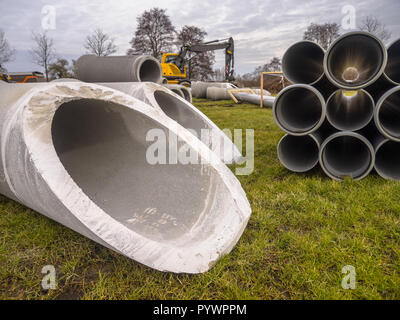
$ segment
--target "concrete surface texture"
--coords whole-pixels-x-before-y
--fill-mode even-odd
[[[63,82],[36,84],[8,84],[0,82],[0,139],[0,193],[9,197],[101,244],[128,257],[157,270],[174,272],[197,273],[208,271],[219,258],[230,251],[239,239],[249,219],[251,210],[245,194],[239,182],[228,168],[203,144],[192,134],[156,108],[119,91],[99,85],[77,82]],[[203,160],[201,164],[150,165],[146,158],[146,151],[151,143],[146,138],[146,133],[155,127],[167,135],[174,134],[191,150],[195,151]]]
[[[235,163],[239,163],[243,158],[240,152],[237,148],[221,129],[220,129],[207,117],[195,107],[185,100],[171,93],[171,91],[163,86],[152,83],[98,83],[101,85],[121,91],[142,101],[151,106],[155,109],[165,114],[169,117],[177,122],[186,129],[190,129],[199,138],[201,138],[202,130],[207,130],[210,134],[208,141],[204,141],[208,147],[216,153],[222,161],[228,164]]]
[[[162,79],[162,69],[158,60],[151,56],[143,55],[113,56],[109,56],[101,57],[93,55],[84,55],[78,59],[75,66],[76,70],[77,78],[82,81],[89,82],[141,82],[148,81],[157,83],[161,83]]]

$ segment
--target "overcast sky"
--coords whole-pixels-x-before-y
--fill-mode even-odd
[[[282,56],[286,48],[292,43],[301,39],[306,28],[310,23],[341,22],[344,16],[342,10],[345,5],[351,5],[355,8],[357,26],[366,15],[372,15],[383,21],[392,33],[392,41],[400,36],[400,0],[361,0],[357,1],[311,0],[228,0],[224,1],[210,0],[181,1],[175,0],[98,0],[94,1],[84,0],[66,0],[62,1],[40,0],[0,0],[2,28],[9,42],[17,51],[15,60],[5,65],[9,71],[25,71],[42,70],[32,63],[28,52],[32,45],[31,31],[42,32],[43,6],[50,5],[56,9],[56,29],[47,32],[54,39],[57,55],[69,59],[76,58],[85,53],[83,45],[86,36],[98,26],[113,36],[118,47],[118,54],[125,54],[136,27],[136,17],[144,11],[154,7],[166,8],[174,26],[178,29],[185,25],[194,25],[202,28],[208,33],[207,40],[221,39],[231,36],[235,39],[236,72],[240,74],[252,71],[256,66],[266,63],[274,56]],[[216,55],[217,63],[215,67],[220,67],[224,58],[223,51],[218,51]]]

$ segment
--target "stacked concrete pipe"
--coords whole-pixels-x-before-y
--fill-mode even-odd
[[[100,85],[78,82],[60,82],[37,84],[7,84],[0,81],[0,128],[1,132],[0,147],[0,193],[68,227],[102,245],[152,268],[163,271],[193,273],[205,272],[211,268],[219,258],[230,251],[239,239],[248,221],[251,209],[239,182],[231,172],[208,147],[175,121],[152,106],[120,91]],[[180,143],[186,146],[184,154],[192,150],[202,160],[198,163],[183,164],[179,162],[166,165],[148,159],[148,154],[153,142],[147,138],[152,129],[165,134],[168,151],[171,135],[177,137]]]
[[[288,49],[282,60],[284,75],[294,84],[281,91],[273,105],[273,112],[276,123],[287,134],[278,145],[278,156],[284,166],[293,172],[304,172],[315,167],[316,161],[316,149],[319,148],[318,161],[325,173],[334,180],[344,180],[347,176],[357,181],[367,176],[374,167],[383,178],[400,180],[400,117],[400,68],[400,41],[395,41],[387,50],[379,39],[371,34],[363,32],[352,32],[342,36],[333,42],[326,52],[317,44],[307,41],[298,42]],[[327,136],[320,135],[317,140],[314,135],[319,133],[322,124],[328,124],[332,130]]]

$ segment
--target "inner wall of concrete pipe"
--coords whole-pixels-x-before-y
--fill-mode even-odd
[[[368,175],[372,169],[374,164],[374,151],[372,146],[366,138],[358,134],[350,132],[342,132],[333,135],[326,139],[321,148],[320,155],[320,162],[321,166],[327,175],[336,180],[342,180],[346,177],[349,177],[355,180],[361,179]]]
[[[193,129],[197,134],[200,139],[201,136],[201,129],[209,129],[209,124],[198,114],[194,112],[186,106],[184,102],[181,101],[172,95],[160,90],[156,90],[154,93],[154,97],[156,101],[160,107],[165,113],[169,117],[173,119],[185,128],[189,129]]]
[[[357,89],[371,84],[380,77],[386,65],[387,59],[387,52],[382,42],[378,39],[370,34],[366,33],[355,32],[346,34],[335,41],[328,50],[325,57],[324,64],[325,72],[328,78],[335,84],[342,88],[349,89]]]
[[[282,64],[283,72],[286,78],[293,83],[300,83],[313,84],[323,77],[324,71],[323,67],[324,51],[318,44],[308,41],[301,41],[291,46],[285,53],[282,60]]]
[[[206,208],[212,206],[212,200],[208,204],[206,200],[212,199],[215,185],[210,183],[220,178],[212,172],[208,175],[203,172],[200,165],[171,164],[167,165],[151,165],[146,160],[146,150],[150,143],[145,141],[148,130],[161,127],[156,122],[140,113],[122,106],[98,100],[85,99],[68,102],[61,105],[55,114],[52,125],[52,136],[56,152],[67,172],[88,197],[113,218],[135,232],[155,240],[171,240],[179,237],[194,225]],[[165,131],[167,143],[169,131]],[[161,219],[166,223],[160,224]]]
[[[316,130],[322,124],[325,117],[326,108],[324,99],[318,91],[310,86],[304,85],[293,85],[283,90],[276,99],[273,108],[273,112],[276,122],[280,127],[281,129],[290,134],[297,135],[303,135],[311,133]]]
[[[376,113],[376,117],[375,121],[378,128],[387,138],[392,139],[399,142],[400,140],[400,87],[397,87],[387,92],[377,104]]]
[[[376,150],[375,159],[375,169],[380,176],[386,179],[400,180],[400,143],[393,141],[389,140],[385,140],[382,144],[380,144]]]
[[[156,61],[145,59],[139,66],[139,73],[140,81],[143,82],[149,81],[150,82],[158,82],[160,78],[160,67],[157,63]]]
[[[306,172],[312,169],[316,166],[318,162],[319,150],[319,144],[317,140],[311,135],[303,136],[297,136],[285,135],[281,140],[278,145],[278,157],[281,163],[288,169],[294,172]]]
[[[388,58],[387,65],[385,71],[386,76],[396,85],[400,85],[400,39],[398,39],[389,46],[387,51],[388,53]]]
[[[361,129],[369,123],[373,117],[374,111],[374,101],[371,95],[364,90],[352,91],[336,90],[329,98],[327,102],[326,113],[328,121],[338,130],[351,131],[356,131]]]

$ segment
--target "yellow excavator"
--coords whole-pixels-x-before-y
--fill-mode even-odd
[[[192,45],[183,45],[181,48],[179,53],[162,53],[161,63],[163,74],[163,76],[169,84],[181,84],[190,87],[191,83],[187,76],[186,63],[196,55],[194,55],[189,60],[185,58],[189,51],[195,54],[205,52],[223,49],[225,49],[225,81],[234,81],[234,42],[232,37],[229,38],[220,40],[216,40]]]

